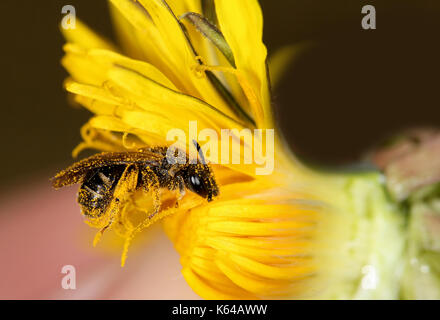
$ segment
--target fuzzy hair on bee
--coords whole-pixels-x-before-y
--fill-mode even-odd
[[[220,193],[210,165],[206,163],[200,147],[194,140],[199,156],[200,162],[191,163],[185,153],[185,161],[171,161],[167,155],[168,147],[161,147],[143,148],[135,151],[119,152],[103,152],[77,162],[57,174],[52,180],[52,186],[56,189],[75,184],[80,184],[77,200],[83,213],[86,217],[102,227],[100,234],[110,227],[119,213],[123,210],[128,199],[137,191],[152,192],[153,196],[153,207],[147,219],[153,219],[160,209],[161,199],[159,190],[165,189],[178,191],[178,202],[182,199],[188,190],[211,202]],[[98,236],[94,243],[98,241]]]

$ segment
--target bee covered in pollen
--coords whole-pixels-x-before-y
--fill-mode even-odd
[[[96,244],[101,234],[112,225],[116,218],[120,215],[131,196],[137,191],[152,192],[153,198],[153,206],[149,212],[146,223],[141,224],[137,229],[138,231],[154,218],[161,208],[161,198],[160,193],[161,189],[167,189],[171,191],[177,190],[179,194],[176,204],[180,201],[188,190],[210,201],[220,193],[210,165],[206,163],[200,147],[194,140],[199,156],[200,162],[190,163],[188,156],[184,153],[185,161],[171,161],[167,155],[168,147],[143,148],[136,151],[118,152],[103,152],[79,161],[56,175],[52,180],[52,186],[56,189],[75,184],[81,184],[77,200],[81,208],[82,213],[90,220],[92,225],[101,227],[101,231],[97,235],[94,242]]]

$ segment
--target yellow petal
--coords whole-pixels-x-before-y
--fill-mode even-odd
[[[266,70],[266,62],[267,50],[262,41],[263,21],[261,10],[257,0],[215,0],[216,10],[221,30],[233,52],[238,70],[243,72],[247,80],[250,84],[258,99],[259,104],[253,104],[254,108],[261,108],[261,110],[253,110],[254,115],[262,114],[262,116],[256,116],[259,127],[272,127],[272,116],[270,108],[270,98]]]
[[[230,108],[210,82],[206,76],[202,76],[194,70],[198,63],[190,45],[182,30],[177,18],[161,0],[138,1],[140,5],[135,5],[132,1],[126,0],[111,0],[111,2],[130,23],[132,22],[131,15],[137,16],[133,21],[133,25],[138,38],[138,43],[145,47],[143,50],[147,60],[159,68],[174,84],[179,90],[185,93],[201,99],[214,106],[229,116],[233,116],[234,112]]]
[[[77,18],[75,29],[65,29],[61,27],[61,31],[68,42],[75,43],[79,45],[84,48],[98,48],[111,50],[116,51],[114,45],[109,41],[98,35],[78,19]]]
[[[144,98],[149,103],[156,103],[158,109],[163,107],[168,108],[180,108],[188,113],[190,120],[203,119],[204,114],[207,119],[215,119],[216,127],[231,128],[242,128],[241,124],[221,111],[203,101],[170,89],[163,86],[140,74],[136,71],[119,67],[114,67],[109,72],[109,78],[116,84],[126,89],[135,97]],[[197,117],[193,118],[190,117],[197,114]],[[215,126],[210,127],[215,129]],[[208,120],[211,122],[214,120]]]
[[[124,56],[114,52],[106,50],[90,50],[86,55],[98,63],[103,64],[110,68],[116,65],[124,67],[135,70],[140,73],[153,80],[171,89],[176,89],[173,83],[160,71],[154,66],[148,63],[141,61],[133,59],[128,58]]]

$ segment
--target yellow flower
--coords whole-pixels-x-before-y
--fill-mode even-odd
[[[222,129],[274,129],[266,59],[267,52],[262,40],[263,17],[257,0],[218,0],[212,1],[190,0],[110,0],[111,12],[121,46],[115,45],[97,35],[79,21],[74,30],[63,30],[67,42],[62,63],[71,76],[65,83],[66,90],[74,95],[76,101],[92,112],[93,116],[81,130],[83,141],[74,151],[74,155],[86,148],[107,151],[121,151],[146,146],[168,146],[167,133],[177,127],[189,135],[189,122],[197,121],[198,131],[210,127],[220,136]],[[271,147],[264,137],[247,140],[251,131],[244,131],[243,136],[232,140],[229,151],[239,156],[239,164],[214,164],[213,169],[220,188],[220,196],[209,203],[187,194],[178,208],[165,208],[151,223],[163,218],[164,229],[181,255],[182,273],[193,290],[204,298],[238,298],[242,299],[271,298],[350,297],[358,290],[361,297],[364,292],[359,286],[362,267],[375,259],[378,243],[356,242],[374,229],[376,234],[398,233],[398,227],[387,229],[388,223],[373,225],[369,222],[371,212],[364,211],[362,201],[368,197],[381,198],[385,196],[377,185],[378,175],[372,174],[370,182],[352,176],[338,177],[329,174],[319,175],[300,164],[290,153],[279,134],[275,133],[273,173],[259,176],[256,170],[264,160],[256,154],[252,160],[246,158],[246,148],[266,150]],[[146,206],[149,197],[137,193],[137,205],[128,206],[125,214],[134,226],[143,218],[136,211],[140,204]],[[362,200],[352,201],[342,189],[360,193]],[[131,239],[133,228],[125,227],[115,232]],[[389,207],[382,216],[395,220],[393,208]],[[383,258],[394,262],[402,249],[397,243],[395,256]],[[215,162],[217,153],[211,149],[206,158]],[[335,283],[344,288],[344,293],[337,293]],[[91,224],[95,227],[103,227],[99,223]],[[390,272],[388,264],[384,272]]]

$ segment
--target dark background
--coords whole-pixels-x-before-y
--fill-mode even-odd
[[[440,5],[438,0],[429,1],[413,0],[409,1],[307,0],[276,1],[262,0],[265,22],[265,42],[271,52],[283,45],[308,42],[313,44],[297,60],[275,94],[276,110],[282,130],[297,154],[308,161],[331,165],[343,164],[357,159],[365,149],[389,134],[412,126],[440,126],[439,93],[440,57]],[[103,34],[112,37],[112,30],[105,0],[65,0],[26,1],[4,0],[0,2],[1,61],[1,121],[2,155],[0,159],[0,188],[18,181],[25,181],[30,175],[51,173],[71,162],[70,151],[80,141],[79,128],[90,116],[85,110],[70,107],[62,88],[62,81],[67,75],[60,65],[63,40],[58,30],[62,6],[69,4],[76,7],[78,17]],[[375,5],[377,12],[377,30],[363,30],[361,26],[361,7],[366,4]]]

